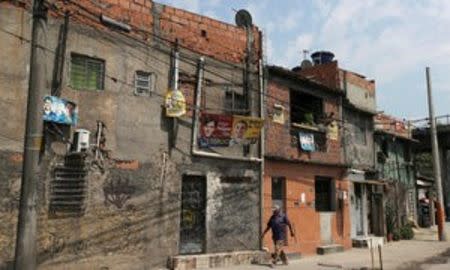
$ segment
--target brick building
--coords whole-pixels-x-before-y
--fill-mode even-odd
[[[334,89],[338,89],[344,93],[342,105],[342,146],[345,163],[349,165],[346,175],[350,183],[351,225],[351,236],[355,246],[365,245],[369,236],[383,236],[385,231],[384,212],[383,181],[376,175],[374,144],[374,122],[373,117],[376,113],[375,84],[374,80],[369,80],[365,76],[341,68],[337,60],[333,60],[334,54],[322,51],[311,54],[315,65],[305,68],[301,68],[297,71],[308,78],[322,83]]]
[[[247,29],[146,0],[83,0],[79,1],[48,1],[49,16],[42,54],[46,57],[40,63],[45,76],[48,93],[74,102],[78,106],[79,120],[77,127],[46,122],[44,136],[46,141],[38,190],[38,261],[43,268],[60,267],[70,261],[80,262],[77,269],[118,265],[124,268],[154,269],[168,265],[175,268],[187,266],[192,267],[223,265],[220,256],[210,262],[193,257],[171,260],[174,256],[194,253],[205,254],[259,249],[260,218],[260,169],[261,155],[259,143],[243,146],[196,148],[194,108],[198,108],[200,114],[259,116],[258,61],[261,57],[261,33],[253,26]],[[5,263],[13,258],[20,186],[30,47],[30,0],[0,2],[0,58],[0,107],[3,112],[0,117],[0,190],[1,194],[0,261]],[[174,88],[176,72],[178,77],[177,83],[186,100],[187,113],[176,119],[166,116],[166,89]],[[84,152],[66,151],[67,142],[73,142],[73,131],[80,128],[90,132],[90,147]],[[254,253],[244,251],[236,262],[249,261]],[[70,24],[65,36],[63,15],[67,12]],[[199,107],[194,106],[196,89],[201,89]],[[101,146],[104,159],[99,159],[94,150]],[[175,71],[176,53],[180,68]],[[99,127],[105,127],[102,138]],[[201,72],[203,80],[197,78]]]
[[[265,130],[264,201],[264,212],[265,222],[270,217],[272,207],[276,204],[283,208],[290,219],[298,239],[289,238],[287,242],[287,252],[297,254],[309,254],[327,252],[329,248],[341,249],[351,247],[350,231],[349,201],[348,196],[349,184],[345,177],[346,167],[344,163],[339,125],[340,118],[342,111],[341,103],[344,92],[307,79],[296,72],[275,66],[268,66],[268,77]],[[269,235],[265,240],[265,246],[272,246]]]

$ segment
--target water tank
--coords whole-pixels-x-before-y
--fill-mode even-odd
[[[89,144],[90,131],[83,129],[78,129],[76,130],[75,130],[73,139],[72,148],[72,152],[83,152],[88,150],[90,143]]]
[[[314,63],[314,65],[317,65],[329,63],[333,61],[334,55],[332,52],[326,51],[317,51],[312,54],[311,57]]]

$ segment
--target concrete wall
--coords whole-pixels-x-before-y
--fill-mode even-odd
[[[377,161],[377,169],[380,173],[381,178],[387,180],[390,185],[389,191],[387,194],[387,204],[396,209],[402,223],[406,222],[408,217],[415,218],[417,211],[415,207],[410,206],[416,203],[411,201],[416,200],[415,193],[415,177],[413,168],[411,164],[411,154],[407,155],[407,153],[411,151],[412,143],[411,141],[400,138],[393,137],[391,134],[377,132],[375,135],[375,149],[376,153],[381,152],[382,148],[383,142],[387,143],[388,147],[388,154],[385,158],[384,162]],[[408,195],[412,192],[412,196]]]
[[[343,131],[345,138],[342,140],[345,148],[345,158],[346,162],[356,169],[367,169],[374,168],[375,164],[375,159],[373,135],[374,130],[373,125],[373,119],[372,115],[364,113],[360,111],[344,107],[343,110],[344,126]],[[365,143],[359,143],[355,138],[356,133],[361,131],[358,128],[361,117],[365,122]]]
[[[56,166],[62,162],[62,157],[50,151],[44,158],[41,169],[43,176],[39,186],[39,262],[45,267],[57,267],[79,259],[92,260],[92,266],[104,255],[125,256],[134,264],[150,269],[165,265],[169,256],[178,254],[182,175],[203,175],[207,177],[206,242],[206,252],[215,252],[258,248],[259,217],[259,163],[254,163],[211,159],[190,156],[192,103],[188,107],[190,113],[179,119],[175,130],[170,128],[172,121],[164,116],[163,98],[169,86],[170,47],[160,44],[156,48],[104,29],[80,24],[75,18],[71,23],[68,37],[62,96],[77,103],[79,107],[79,128],[89,129],[94,135],[97,120],[102,120],[107,125],[106,146],[111,154],[112,160],[105,173],[92,166],[88,178],[88,195],[86,212],[83,216],[67,218],[52,217],[48,212],[51,173]],[[1,114],[0,121],[1,179],[7,193],[2,202],[2,216],[9,215],[2,223],[0,244],[0,261],[12,260],[16,224],[18,192],[20,188],[20,169],[27,85],[29,44],[16,36],[30,37],[30,16],[25,10],[2,4],[0,8],[0,25],[11,33],[0,32],[1,61],[0,66],[0,105],[5,114]],[[74,52],[105,60],[105,89],[101,91],[75,90],[70,85],[70,55]],[[219,56],[217,60],[207,57],[205,67],[209,70],[204,74],[207,80],[221,85],[231,79],[242,88],[243,63],[228,65]],[[49,19],[47,38],[47,85],[50,90],[54,57],[61,20]],[[137,69],[156,73],[155,92],[149,97],[134,96],[134,74]],[[132,195],[120,204],[108,199],[104,188],[109,185],[125,185],[135,191]],[[183,60],[180,66],[182,74],[195,78],[198,55],[182,48],[182,54],[191,61]],[[242,147],[222,150],[224,155],[243,156]],[[187,96],[193,97],[192,83],[181,82],[181,88]],[[205,100],[205,108],[213,107],[220,104],[220,94],[213,99]],[[232,183],[222,182],[223,177],[241,177],[245,180]],[[258,93],[254,90],[250,96],[255,100],[251,114],[256,115]],[[250,148],[250,157],[257,154],[258,144]],[[209,87],[211,93],[218,93],[221,87]],[[115,260],[107,260],[103,266],[111,266]],[[168,145],[172,137],[174,141],[173,148]],[[257,82],[256,76],[251,76],[251,81]],[[236,51],[235,56],[244,52]]]
[[[358,108],[368,111],[374,112],[376,109],[375,83],[373,80],[369,81],[364,76],[348,71],[340,69],[339,71],[342,85],[346,93],[346,97],[349,101],[352,104]]]

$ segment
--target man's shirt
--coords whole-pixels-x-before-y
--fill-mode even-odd
[[[272,232],[272,236],[273,240],[277,241],[280,240],[285,240],[286,238],[286,225],[289,225],[290,223],[286,215],[282,214],[272,215],[267,225],[267,226],[271,228]]]

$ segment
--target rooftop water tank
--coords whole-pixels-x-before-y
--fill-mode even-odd
[[[311,57],[314,63],[314,65],[317,65],[329,63],[333,61],[334,55],[332,52],[326,51],[317,51],[312,54]]]

